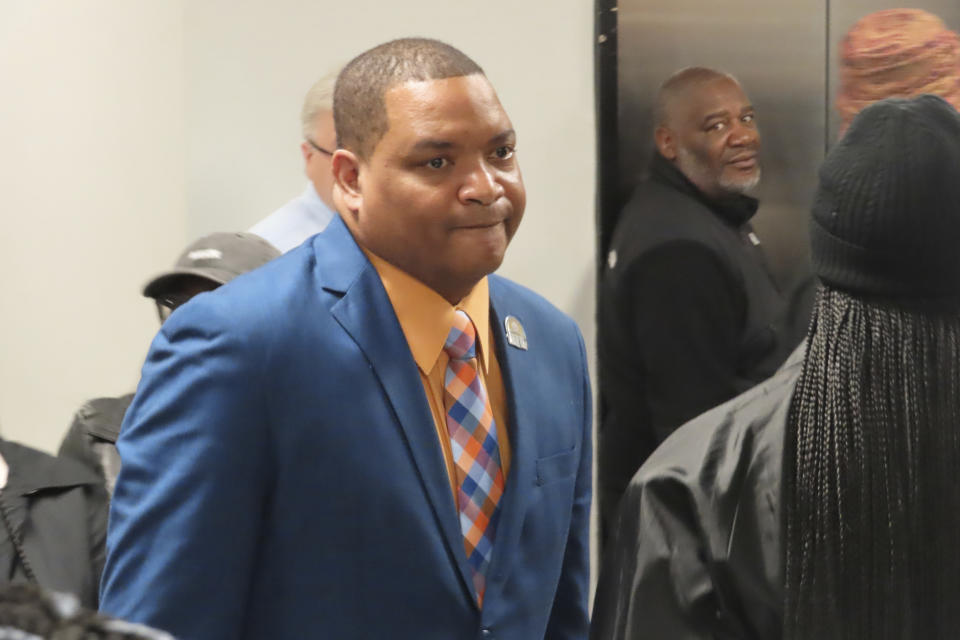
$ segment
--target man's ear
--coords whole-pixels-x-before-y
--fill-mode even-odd
[[[677,147],[675,135],[670,129],[663,125],[656,127],[654,138],[655,144],[660,154],[667,159],[672,161],[676,159],[677,155]]]
[[[337,201],[342,202],[347,211],[341,213],[350,213],[354,215],[358,212],[362,203],[362,196],[359,183],[360,159],[351,151],[341,148],[336,150],[331,159],[334,181],[340,193]]]

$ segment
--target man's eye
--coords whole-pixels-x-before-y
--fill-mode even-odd
[[[717,122],[709,126],[708,130],[713,131],[719,132],[725,130],[726,127],[726,123],[721,121],[722,122]]]
[[[497,147],[494,152],[495,157],[502,160],[511,158],[515,152],[515,148],[510,145],[502,145],[504,146]]]
[[[749,114],[742,116],[741,121],[745,123],[750,123],[754,122],[755,118],[755,114]]]
[[[448,165],[448,162],[445,158],[438,157],[428,160],[427,164],[430,168],[437,169],[442,169]]]

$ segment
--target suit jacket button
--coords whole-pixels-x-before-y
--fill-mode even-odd
[[[484,640],[495,640],[492,631],[488,628],[481,628],[481,637]]]

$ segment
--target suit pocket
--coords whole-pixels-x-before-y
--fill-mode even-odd
[[[566,478],[574,476],[578,468],[580,448],[575,446],[573,449],[537,459],[536,462],[536,481],[538,486],[540,486]]]

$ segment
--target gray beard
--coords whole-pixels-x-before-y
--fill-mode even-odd
[[[696,185],[716,183],[726,194],[746,194],[758,186],[761,178],[761,169],[758,165],[753,175],[742,179],[733,179],[725,178],[722,173],[719,178],[715,179],[710,168],[703,163],[697,156],[683,147],[678,147],[677,168]]]
[[[745,194],[750,192],[758,186],[761,179],[761,169],[758,164],[754,173],[751,177],[747,177],[737,180],[725,179],[722,175],[718,182],[720,187],[729,192],[739,194]]]

